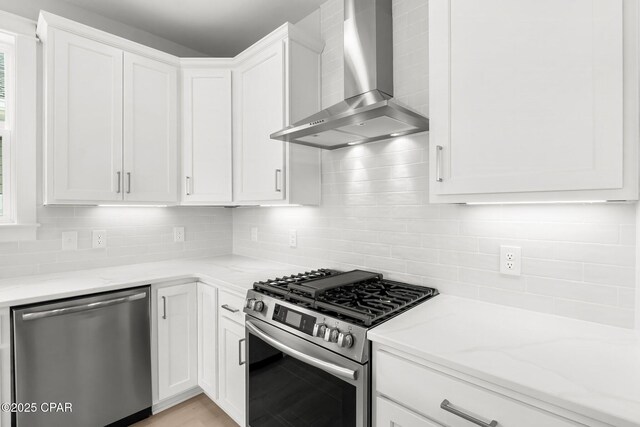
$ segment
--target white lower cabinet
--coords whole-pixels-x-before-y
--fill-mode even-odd
[[[246,360],[245,351],[246,346],[245,341],[245,331],[244,326],[226,317],[220,317],[219,336],[219,365],[220,369],[219,394],[218,405],[234,419],[238,423],[243,426],[245,422],[245,365]]]
[[[376,397],[376,414],[377,426],[394,427],[441,427],[441,425],[433,422],[401,406],[382,397]]]
[[[158,360],[158,399],[162,400],[173,397],[198,385],[198,374],[197,369],[198,357],[197,312],[197,283],[192,283],[159,288],[157,292],[156,309]]]
[[[217,400],[217,323],[217,288],[203,283],[197,283],[198,312],[198,384],[211,400]]]
[[[473,425],[491,425],[494,420],[497,426],[506,427],[563,427],[578,426],[605,427],[602,423],[584,416],[531,398],[456,372],[448,371],[440,365],[435,365],[412,356],[396,354],[394,350],[374,344],[374,425],[381,427],[399,426],[406,427],[438,426],[459,427],[467,427]]]

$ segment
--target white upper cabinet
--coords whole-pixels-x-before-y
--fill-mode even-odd
[[[430,201],[435,202],[489,202],[575,200],[629,200],[638,198],[638,143],[636,5],[634,1],[617,0],[431,0],[429,4],[430,56]]]
[[[285,198],[282,182],[285,158],[283,142],[269,139],[270,134],[284,126],[284,44],[277,42],[250,58],[236,69],[236,96],[239,112],[237,116],[238,193],[238,200],[280,200]]]
[[[177,129],[177,71],[178,59],[169,55],[45,12],[41,12],[37,31],[44,44],[45,96],[45,204],[90,204],[127,202],[146,203],[177,203],[178,140]]]
[[[177,67],[165,63],[125,51],[124,59],[124,199],[128,201],[143,202],[177,202],[177,197],[177,98]]]
[[[320,150],[315,148],[296,146],[270,139],[270,134],[302,118],[317,112],[320,108],[320,52],[323,44],[306,36],[291,24],[285,24],[235,58],[239,62],[233,72],[234,110],[234,199],[241,204],[273,203],[278,204],[318,204],[320,195]]]
[[[46,117],[46,154],[45,167],[46,181],[45,202],[99,200],[112,201],[123,199],[118,177],[122,175],[122,145],[123,107],[122,102],[123,78],[122,74],[123,54],[122,50],[61,30],[50,29],[45,45],[46,95],[45,113]]]
[[[223,204],[232,204],[232,109],[231,86],[231,70],[229,66],[219,66],[216,61],[206,60],[184,60],[182,64],[182,151],[183,166],[182,189],[182,204],[210,205]]]

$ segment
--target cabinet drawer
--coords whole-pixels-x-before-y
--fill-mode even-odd
[[[220,291],[219,298],[219,312],[222,316],[243,324],[244,322],[244,315],[243,311],[244,303],[244,297],[236,294],[225,291]]]
[[[582,425],[510,398],[429,368],[414,363],[383,351],[377,351],[375,361],[376,391],[414,411],[450,427],[471,427],[473,423],[463,418],[462,414],[457,415],[442,409],[441,405],[445,399],[449,402],[449,407],[489,424],[494,419],[500,427],[565,427]]]
[[[401,406],[382,397],[376,397],[376,414],[375,425],[381,427],[385,427],[389,426],[393,427],[397,426],[402,427],[442,427],[442,426],[424,418]]]

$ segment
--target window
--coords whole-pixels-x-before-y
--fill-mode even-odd
[[[12,185],[12,142],[11,138],[13,111],[12,104],[13,94],[13,45],[0,37],[0,223],[8,223],[15,222],[15,216],[13,211],[15,194]]]
[[[37,87],[37,41],[35,35],[35,23],[15,15],[0,11],[0,241],[16,241],[35,240],[37,227],[36,202],[36,144],[37,114],[36,109]]]

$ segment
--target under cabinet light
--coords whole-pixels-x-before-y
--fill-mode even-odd
[[[474,202],[460,203],[466,205],[510,205],[533,204],[593,204],[597,203],[620,202],[624,202],[626,201],[606,200],[581,200],[577,201],[529,201],[507,202]]]
[[[137,204],[99,204],[96,206],[101,207],[157,207],[168,207],[168,205],[157,205]]]

